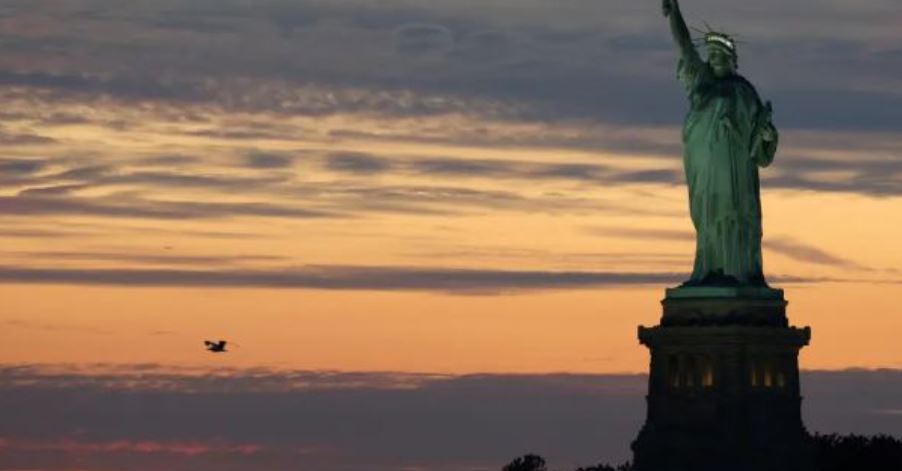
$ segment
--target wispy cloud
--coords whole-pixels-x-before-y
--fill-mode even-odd
[[[284,168],[288,167],[292,164],[293,160],[290,156],[271,153],[257,152],[251,152],[245,156],[245,161],[246,165],[252,168],[263,169]]]
[[[817,264],[833,266],[843,268],[849,268],[862,270],[867,268],[851,260],[837,256],[811,245],[805,244],[789,238],[775,237],[771,237],[765,242],[766,248],[783,255],[800,261]]]
[[[429,267],[311,265],[292,269],[261,269],[197,270],[133,268],[102,269],[86,268],[41,268],[8,265],[0,267],[0,283],[24,283],[129,286],[267,288],[341,290],[428,291],[467,295],[491,295],[553,290],[597,288],[622,286],[671,284],[684,281],[686,273],[628,271],[624,272],[576,271],[505,270]],[[899,280],[880,280],[782,275],[771,275],[770,280],[787,283],[856,282],[899,283]]]
[[[277,255],[250,255],[234,254],[212,255],[183,255],[172,253],[150,253],[86,251],[53,251],[19,252],[7,251],[0,253],[8,258],[21,259],[27,259],[33,263],[39,260],[50,261],[108,261],[138,264],[165,265],[187,265],[216,266],[249,263],[261,263],[284,262],[290,258]]]
[[[434,291],[462,294],[494,294],[504,292],[587,288],[592,287],[672,283],[681,279],[683,275],[671,273],[548,271],[518,271],[452,268],[427,268],[380,266],[323,266],[319,265],[293,269],[195,270],[149,269],[65,269],[6,266],[0,268],[0,282],[15,283],[52,283],[123,286],[174,286],[260,288],[298,288],[344,290]]]
[[[14,20],[0,25],[11,41],[0,82],[11,86],[41,88],[70,99],[75,94],[108,95],[117,99],[213,103],[231,108],[317,114],[368,112],[413,117],[439,113],[470,112],[494,117],[500,113],[520,119],[593,119],[634,124],[677,123],[685,104],[671,75],[676,56],[667,36],[666,25],[654,8],[567,0],[565,7],[537,2],[511,15],[513,0],[494,0],[478,9],[461,9],[451,0],[418,5],[393,0],[376,5],[355,0],[331,1],[316,0],[295,4],[264,0],[251,7],[229,0],[212,5],[196,4],[165,7],[146,1],[124,5],[109,1],[99,3],[105,14],[12,5],[7,13],[13,17],[39,11],[48,28],[23,30]],[[771,0],[742,11],[711,1],[698,2],[686,14],[725,25],[749,39],[741,53],[753,58],[743,68],[778,105],[780,119],[792,127],[890,130],[899,119],[898,74],[898,29],[887,21],[894,11],[884,2],[868,1],[854,7],[833,2],[830,6],[807,0],[792,8],[819,12],[801,19],[786,13],[788,6]],[[301,99],[292,91],[306,84],[328,89],[317,98]],[[844,23],[843,34],[823,35],[823,24]],[[110,34],[132,35],[134,41],[110,41]],[[226,77],[243,77],[232,85]],[[304,61],[297,60],[297,51],[304,51]]]
[[[192,219],[219,218],[233,216],[247,216],[301,218],[339,217],[339,214],[323,210],[317,210],[261,203],[229,203],[182,201],[153,201],[130,198],[49,198],[37,196],[19,196],[17,197],[0,197],[0,214],[11,215],[89,215],[116,218],[173,219]]]
[[[264,447],[256,444],[228,444],[216,442],[188,441],[184,442],[137,440],[89,441],[66,438],[43,440],[8,438],[0,438],[0,449],[9,454],[40,453],[86,454],[86,455],[131,453],[140,455],[147,454],[161,454],[178,456],[195,457],[206,455],[227,455],[231,454],[248,455],[253,455],[263,451]]]
[[[835,255],[817,247],[785,236],[765,237],[762,244],[765,248],[790,258],[804,262],[841,268],[849,268],[861,270],[870,270],[869,268],[846,258]],[[694,242],[696,238],[693,232],[668,229],[638,228],[634,227],[592,226],[583,229],[593,235],[604,237],[634,238],[656,240],[666,240],[688,242]]]
[[[638,228],[632,227],[597,226],[590,226],[583,229],[591,235],[631,238],[650,239],[664,240],[685,241],[695,241],[696,237],[693,232],[670,229]]]
[[[333,153],[329,155],[326,164],[327,168],[334,171],[345,172],[356,174],[370,174],[379,173],[389,169],[391,165],[387,160],[363,153],[355,152],[344,152],[342,153]]]

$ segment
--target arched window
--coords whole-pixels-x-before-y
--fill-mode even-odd
[[[774,379],[774,370],[772,362],[769,361],[765,362],[763,370],[764,370],[763,385],[766,388],[772,388],[775,382]]]
[[[701,380],[703,388],[710,388],[714,386],[714,371],[712,358],[709,356],[703,356],[702,359],[702,380]]]
[[[697,383],[696,378],[697,380],[698,367],[696,359],[694,356],[687,356],[686,360],[686,367],[684,371],[685,376],[683,377],[685,378],[684,382],[685,386],[690,388],[695,387]]]
[[[680,383],[679,360],[677,354],[669,354],[667,357],[667,362],[666,369],[667,367],[668,384],[670,387],[675,389],[680,387]]]
[[[752,387],[758,387],[760,382],[759,381],[759,365],[757,359],[751,358],[749,361],[750,383]]]
[[[776,359],[776,386],[781,389],[783,389],[786,387],[788,374],[788,362],[784,355]]]

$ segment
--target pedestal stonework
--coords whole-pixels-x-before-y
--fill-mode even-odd
[[[788,327],[782,290],[763,288],[679,288],[669,290],[663,303],[664,313],[659,325],[651,328],[639,326],[639,341],[650,349],[651,359],[646,421],[633,446],[635,471],[805,471],[811,469],[811,445],[802,421],[798,363],[798,352],[810,340],[810,328]]]

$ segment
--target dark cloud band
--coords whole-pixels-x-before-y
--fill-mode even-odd
[[[647,377],[637,374],[474,374],[458,376],[383,372],[354,372],[216,368],[211,369],[171,368],[153,364],[131,365],[0,365],[0,407],[5,413],[0,425],[0,469],[25,469],[25,463],[51,471],[66,471],[77,458],[80,470],[111,469],[188,471],[219,468],[226,462],[229,470],[315,469],[321,471],[357,469],[385,471],[414,466],[428,470],[497,469],[513,457],[532,451],[546,456],[561,469],[629,459],[629,444],[642,424]],[[902,435],[902,372],[897,370],[803,371],[802,379],[804,419],[810,431]]]

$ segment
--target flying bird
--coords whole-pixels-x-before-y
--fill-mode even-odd
[[[227,341],[223,340],[219,340],[218,342],[213,342],[205,339],[204,343],[208,351],[216,353],[220,353],[227,352],[226,348]]]

